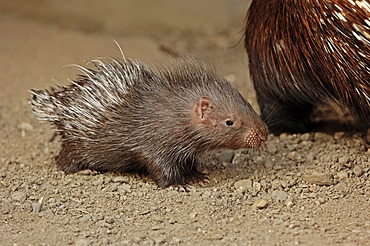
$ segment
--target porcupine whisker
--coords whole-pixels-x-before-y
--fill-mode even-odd
[[[284,122],[280,122],[278,121],[280,120],[275,117],[279,111],[281,107],[277,106],[279,107],[276,106],[278,103],[281,97],[280,95],[274,102],[272,106],[267,108],[267,106],[261,109],[261,113],[262,111],[264,115],[265,113],[263,112],[268,112],[264,119],[264,120],[268,127],[271,127],[275,125],[273,124],[280,124]],[[275,120],[279,120],[277,121]]]

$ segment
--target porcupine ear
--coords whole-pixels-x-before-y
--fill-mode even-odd
[[[207,115],[207,113],[209,113],[212,108],[212,106],[211,102],[209,98],[205,96],[204,96],[202,97],[201,97],[195,106],[195,111],[196,115],[199,119],[204,120]]]

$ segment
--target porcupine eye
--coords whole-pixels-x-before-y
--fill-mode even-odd
[[[230,120],[228,120],[225,122],[227,126],[233,126],[234,122]]]

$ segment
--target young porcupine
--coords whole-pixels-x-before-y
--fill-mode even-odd
[[[314,1],[304,0],[253,0],[246,17],[245,30],[245,45],[249,58],[249,64],[263,118],[268,123],[270,131],[274,133],[285,132],[299,132],[309,130],[312,123],[310,117],[316,107],[329,101],[333,101],[343,108],[348,108],[361,125],[370,127],[370,2],[366,0],[357,1],[341,0]],[[270,119],[275,122],[269,123]]]
[[[160,188],[171,186],[180,189],[187,189],[189,183],[206,181],[207,177],[199,171],[198,155],[204,151],[225,148],[235,149],[244,148],[257,148],[269,137],[266,125],[252,108],[232,86],[211,67],[205,63],[189,56],[182,56],[174,59],[172,66],[159,66],[157,74],[140,62],[125,58],[121,60],[110,58],[105,62],[98,60],[92,60],[96,70],[78,67],[83,73],[69,86],[51,88],[47,90],[32,90],[33,95],[32,106],[34,112],[40,120],[48,121],[54,124],[61,136],[62,145],[57,160],[57,165],[68,174],[84,170],[120,172],[147,171]]]

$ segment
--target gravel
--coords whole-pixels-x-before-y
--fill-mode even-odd
[[[90,53],[102,46],[105,50],[114,45],[109,37],[72,33],[60,30],[55,31],[32,24],[17,24],[7,21],[0,22],[0,30],[7,30],[4,37],[6,45],[0,47],[3,61],[18,61],[13,66],[3,66],[2,77],[9,69],[11,76],[0,81],[6,89],[13,82],[22,82],[17,89],[6,90],[10,95],[0,101],[0,243],[6,245],[368,245],[370,240],[369,208],[370,204],[370,164],[369,131],[364,133],[338,132],[270,135],[264,147],[258,150],[225,151],[205,156],[202,167],[209,173],[210,183],[202,187],[197,185],[188,194],[166,189],[159,189],[147,175],[113,173],[80,175],[67,175],[56,169],[55,158],[60,149],[60,140],[47,125],[39,123],[29,112],[29,107],[25,93],[30,87],[43,88],[53,75],[48,73],[50,63],[59,68],[64,64],[74,62],[70,57],[76,57],[76,63],[91,57]],[[146,47],[157,49],[163,43],[178,47],[199,57],[212,60],[220,72],[230,77],[253,105],[257,105],[252,85],[248,82],[246,56],[241,45],[235,48],[218,48],[213,46],[214,40],[233,40],[233,34],[217,34],[222,37],[197,37],[191,34],[177,37],[169,33],[167,37],[126,39],[122,40],[121,44],[130,45],[143,56],[153,61],[159,58],[148,54]],[[105,56],[118,54],[106,52],[98,55]],[[9,30],[21,30],[15,35]],[[54,41],[46,44],[45,38]],[[31,50],[37,50],[37,58]],[[230,47],[235,42],[229,41]]]

